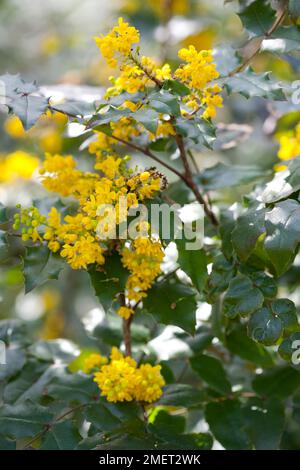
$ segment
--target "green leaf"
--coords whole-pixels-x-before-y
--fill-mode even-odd
[[[5,387],[3,395],[4,402],[11,404],[15,404],[22,403],[27,400],[34,402],[38,401],[42,397],[47,386],[53,378],[62,373],[64,366],[56,365],[38,361],[35,359],[29,359],[24,366],[16,376],[16,377],[10,380]]]
[[[244,409],[246,428],[248,434],[255,449],[258,450],[278,450],[285,423],[284,410],[283,403],[275,399],[263,400],[256,398],[251,398],[247,403]]]
[[[282,101],[286,100],[282,87],[277,81],[273,81],[270,76],[270,72],[259,74],[254,73],[251,69],[247,68],[245,71],[238,73],[233,76],[228,78],[224,83],[224,85],[229,95],[235,93],[239,93],[247,99],[254,97],[258,97],[278,101]]]
[[[222,163],[219,163],[214,166],[208,168],[201,173],[199,177],[196,178],[199,184],[206,190],[214,190],[237,186],[250,183],[258,179],[266,176],[266,172],[261,169],[257,167],[241,166],[236,165],[232,166],[226,165]]]
[[[33,436],[45,428],[43,427],[48,424],[52,419],[52,415],[46,408],[28,401],[22,404],[16,405],[5,405],[0,408],[0,421],[1,433],[9,438],[19,439]]]
[[[181,115],[180,107],[178,102],[178,98],[171,93],[163,89],[158,92],[152,93],[149,97],[149,105],[159,113],[163,113],[171,115],[176,117]]]
[[[219,394],[229,395],[231,392],[231,385],[226,375],[225,371],[221,362],[214,357],[202,354],[200,354],[191,358],[190,361],[192,367],[194,371],[198,373],[202,380],[204,380],[212,389],[216,390]]]
[[[259,288],[260,292],[261,291],[265,298],[274,298],[277,294],[278,289],[275,280],[270,276],[264,272],[262,271],[255,271],[253,272],[249,272],[248,275],[251,279],[252,280],[255,287]]]
[[[62,364],[67,364],[71,362],[74,358],[78,356],[80,351],[78,347],[73,343],[66,339],[58,339],[54,340],[50,340],[46,341],[41,340],[36,342],[28,348],[28,352],[33,356],[40,360],[44,361],[48,361],[54,363],[58,361]]]
[[[226,345],[231,353],[240,357],[259,366],[264,367],[270,367],[274,364],[272,358],[270,354],[262,345],[258,344],[248,337],[245,326],[240,325],[236,325],[234,329],[226,337]]]
[[[300,44],[300,27],[296,25],[289,26],[282,26],[277,29],[273,34],[266,39],[263,40],[261,48],[262,51],[269,51],[275,53],[289,53],[293,51],[298,51]]]
[[[77,429],[75,424],[69,420],[67,421],[59,422],[52,426],[50,430],[46,434],[41,445],[40,450],[74,450],[82,439],[82,438]]]
[[[92,114],[96,111],[94,102],[90,103],[91,102],[71,100],[73,101],[67,101],[61,104],[56,104],[55,106],[55,110],[57,110],[63,112],[63,113],[72,115],[82,117],[88,116]]]
[[[177,439],[179,438],[178,435],[184,433],[186,424],[186,419],[182,416],[173,416],[163,409],[157,407],[152,412],[149,417],[149,428],[150,432],[156,434],[160,437],[168,439],[168,437],[173,435],[177,435]]]
[[[283,324],[284,332],[287,334],[291,333],[298,329],[299,329],[298,319],[297,316],[295,304],[291,300],[287,299],[278,299],[273,301],[270,305],[273,313],[279,317]]]
[[[232,233],[232,243],[236,252],[242,261],[246,261],[254,249],[258,239],[265,231],[264,221],[265,217],[265,210],[264,206],[259,206],[256,204],[252,207],[251,207],[243,214],[237,219],[235,227]]]
[[[190,139],[190,144],[192,148],[194,147],[198,150],[205,148],[213,149],[213,144],[216,138],[216,131],[214,125],[210,121],[200,118],[186,119],[178,116],[174,125],[177,132],[187,139]]]
[[[208,422],[210,430],[218,441],[223,445],[225,449],[234,450],[245,450],[250,448],[249,438],[246,432],[246,425],[242,408],[239,402],[235,400],[225,400],[225,401],[213,403],[209,403],[206,408],[205,415],[206,421]]]
[[[147,108],[142,108],[134,113],[134,119],[138,122],[142,124],[148,131],[155,134],[156,132],[158,123],[159,115],[157,111],[153,109]],[[164,112],[166,111],[161,111],[157,110],[160,112]]]
[[[90,279],[96,295],[105,310],[109,309],[120,293],[124,291],[126,281],[129,274],[127,270],[123,266],[119,254],[115,254],[106,258],[106,264],[101,271],[96,270],[94,267],[89,270]]]
[[[300,15],[300,5],[298,0],[289,0],[288,2],[288,6],[289,12],[291,16],[293,19],[297,19]]]
[[[252,313],[263,305],[264,298],[261,292],[258,288],[254,287],[253,282],[246,276],[242,274],[238,274],[235,278],[230,281],[229,288],[224,298],[223,308],[224,310],[224,314],[230,318],[235,318],[237,315],[246,316]]]
[[[283,331],[283,323],[280,318],[273,313],[269,308],[264,307],[258,310],[252,315],[248,324],[248,332],[250,337],[255,341],[257,341],[267,346],[275,344],[282,335]]]
[[[185,96],[189,94],[190,94],[190,89],[178,80],[169,79],[164,81],[163,88],[179,96]]]
[[[131,115],[133,113],[128,109],[119,109],[115,107],[110,105],[106,111],[102,113],[99,113],[92,117],[92,118],[88,123],[88,128],[94,128],[96,131],[99,127],[100,132],[102,130],[102,126],[108,124],[112,122],[118,122],[122,117],[126,117]]]
[[[249,5],[240,12],[239,15],[242,21],[244,27],[247,31],[250,38],[263,35],[268,32],[275,20],[275,11],[271,8],[269,4],[265,2],[260,0],[256,0]]]
[[[13,348],[11,347],[6,349],[6,364],[0,364],[0,382],[13,376],[22,369],[26,361],[26,357],[23,349],[19,348]]]
[[[199,292],[202,292],[204,286],[208,277],[207,268],[208,261],[204,249],[196,250],[187,250],[185,247],[185,240],[176,240],[176,244],[178,249],[178,262],[181,268],[191,279],[194,285]]]
[[[207,295],[207,301],[213,304],[217,299],[220,293],[224,292],[228,288],[229,284],[235,273],[235,269],[233,265],[228,261],[226,259],[223,255],[218,255],[215,259],[212,269],[212,271],[208,279],[206,287]]]
[[[183,407],[187,407],[187,408],[195,406],[202,404],[205,399],[204,392],[201,390],[197,390],[194,386],[183,384],[171,384],[164,387],[164,392],[161,398],[156,402],[157,406],[162,405],[166,406]]]
[[[195,294],[194,290],[181,284],[172,282],[169,278],[163,282],[158,283],[151,288],[143,302],[145,310],[153,315],[158,322],[168,325],[174,325],[178,326],[189,333],[193,334],[195,330],[195,325],[196,321],[195,316],[196,307]]]
[[[191,433],[189,434],[181,434],[179,437],[174,435],[173,440],[169,438],[167,444],[159,444],[158,449],[193,450],[210,450],[213,445],[213,439],[211,435],[207,433]]]
[[[300,362],[300,332],[295,332],[283,340],[278,349],[278,352],[283,359],[292,363],[296,366],[298,366]]]
[[[25,282],[25,293],[30,292],[34,288],[42,284],[50,279],[58,279],[60,273],[66,265],[64,260],[60,256],[50,252],[48,248],[44,246],[38,246],[34,247],[26,247],[26,253],[23,260],[24,262],[24,268],[23,270]]]
[[[129,424],[139,420],[140,410],[136,403],[110,403],[104,398],[100,398],[98,402],[89,404],[84,410],[84,416],[97,430],[104,431],[113,431],[126,423]]]
[[[274,178],[267,183],[263,191],[260,195],[260,200],[265,203],[273,203],[285,199],[292,194],[300,190],[300,159],[298,156],[287,163],[288,168],[287,170],[275,173]]]
[[[256,376],[252,383],[254,391],[262,396],[272,397],[276,397],[280,399],[285,399],[294,393],[300,386],[300,372],[296,371],[296,370],[289,366],[279,366],[281,367],[273,368],[268,370],[262,374]]]
[[[45,113],[48,108],[49,103],[47,99],[43,97],[37,96],[33,96],[24,94],[13,99],[13,101],[9,104],[9,108],[11,112],[19,117],[23,125],[25,130],[28,130],[34,125],[41,115]]]
[[[74,374],[69,374],[65,373],[53,378],[51,382],[47,387],[47,395],[53,398],[70,402],[88,403],[100,395],[99,389],[89,376],[80,373]]]
[[[6,214],[7,209],[1,202],[0,204],[0,225],[5,223],[8,221],[7,212]]]
[[[9,252],[7,240],[7,235],[5,231],[1,230],[0,231],[0,262],[3,262],[7,260],[9,256]]]
[[[300,241],[300,204],[296,201],[288,198],[287,200],[280,202],[270,211],[266,213],[266,218],[265,223],[267,235],[266,236],[264,245],[270,259],[276,271],[277,275],[281,275],[288,269],[296,254],[296,250]]]

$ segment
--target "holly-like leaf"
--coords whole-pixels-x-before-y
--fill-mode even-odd
[[[69,420],[65,420],[67,421],[58,422],[54,425],[51,426],[50,430],[46,433],[41,445],[40,450],[74,450],[82,439],[82,438],[78,431],[76,424]]]
[[[100,398],[98,402],[89,404],[88,406],[84,408],[84,415],[87,421],[92,423],[93,427],[100,431],[112,431],[117,429],[126,424],[139,420],[140,410],[136,403],[110,403],[104,398]]]
[[[99,389],[89,376],[80,373],[72,374],[65,373],[53,378],[51,382],[47,387],[47,395],[56,399],[61,400],[67,401],[69,403],[76,402],[83,403],[87,403],[92,401],[97,397],[99,393]]]
[[[174,325],[178,326],[189,333],[193,334],[195,330],[195,314],[196,310],[195,291],[186,286],[173,282],[169,278],[165,281],[154,285],[143,302],[145,310],[153,315],[153,317],[159,322],[168,325]]]
[[[19,439],[33,436],[44,429],[44,426],[50,422],[52,418],[52,414],[46,408],[28,401],[22,404],[16,405],[5,405],[0,408],[0,421],[1,433],[10,438],[15,439]]]
[[[262,293],[258,288],[254,287],[253,283],[246,275],[240,274],[230,281],[229,288],[224,298],[223,308],[225,314],[230,318],[235,318],[237,315],[246,316],[254,312],[262,306],[264,298]]]
[[[296,201],[288,198],[287,200],[280,202],[270,211],[266,213],[266,218],[265,223],[267,235],[266,236],[264,245],[270,259],[278,275],[282,274],[288,269],[296,254],[296,250],[300,241],[300,204]]]
[[[235,227],[232,233],[232,243],[234,247],[236,252],[241,259],[241,260],[246,261],[255,247],[258,239],[265,231],[264,221],[265,217],[265,210],[264,205],[260,206],[256,204],[251,207],[243,214],[237,219]]]
[[[274,22],[276,14],[275,9],[274,11],[266,1],[256,0],[248,6],[242,10],[239,14],[243,24],[248,33],[250,38],[261,36],[268,32]]]
[[[205,417],[211,431],[217,440],[228,450],[245,450],[250,448],[250,440],[246,432],[246,424],[243,411],[240,403],[236,400],[226,400],[214,403],[210,403],[206,406]]]
[[[200,293],[202,291],[208,276],[207,271],[207,266],[208,262],[206,254],[204,249],[196,250],[187,250],[185,247],[185,240],[176,240],[178,251],[178,262],[180,266],[192,280],[193,284],[197,289]]]
[[[129,274],[127,270],[123,266],[119,255],[115,254],[107,258],[105,265],[101,271],[91,268],[89,271],[90,279],[96,295],[105,310],[109,309],[114,301],[116,301],[119,294],[124,291],[126,281]]]
[[[285,334],[289,334],[295,331],[299,328],[295,304],[291,300],[287,299],[278,299],[271,302],[270,307],[275,315],[279,317],[282,322]]]
[[[226,165],[222,163],[219,163],[214,166],[210,167],[203,171],[197,179],[198,183],[206,190],[214,190],[237,186],[244,184],[247,184],[265,176],[266,174],[262,169],[257,167],[241,166],[236,165],[232,166]]]
[[[134,113],[134,119],[138,122],[142,124],[148,131],[155,134],[157,127],[158,124],[159,114],[156,110],[149,108],[142,108]],[[161,112],[167,112],[165,111],[158,111]]]
[[[264,400],[253,398],[249,400],[244,408],[244,413],[246,425],[246,430],[253,444],[254,449],[259,450],[275,450],[279,448],[280,442],[284,427],[285,420],[283,403],[276,399]]]
[[[187,407],[187,408],[199,405],[205,401],[205,395],[203,390],[197,390],[194,386],[183,384],[171,384],[164,387],[164,392],[162,396],[157,403],[157,405],[169,406],[182,407]]]
[[[254,391],[263,397],[276,397],[280,399],[285,399],[294,393],[300,386],[300,372],[289,366],[280,366],[266,371],[262,374],[256,376],[252,383]]]
[[[252,340],[247,334],[246,328],[238,324],[226,337],[226,345],[230,352],[242,358],[247,361],[251,362],[258,365],[262,367],[271,367],[274,363],[272,357],[268,351],[261,345]]]
[[[50,279],[58,279],[60,273],[66,265],[64,260],[60,256],[53,253],[45,246],[36,246],[26,248],[26,253],[23,260],[24,264],[23,270],[25,283],[25,292],[28,293],[34,288],[42,284]]]
[[[280,318],[273,313],[270,308],[265,307],[258,310],[252,315],[248,324],[248,331],[249,335],[252,339],[261,343],[265,345],[271,345],[275,344],[281,336],[283,332],[283,323]]]
[[[249,68],[244,71],[236,74],[225,81],[224,85],[229,95],[235,93],[239,93],[247,99],[254,97],[258,97],[278,101],[282,101],[286,100],[282,86],[278,82],[271,79],[269,71],[258,75]]]
[[[209,387],[210,387],[219,393],[223,395],[229,395],[231,392],[231,385],[226,375],[225,371],[221,362],[217,359],[211,356],[200,354],[196,356],[191,358],[190,361],[192,367],[194,371],[198,373],[201,379],[207,383]]]
[[[287,198],[287,197],[296,192],[300,190],[300,159],[298,156],[287,163],[288,168],[283,171],[275,173],[274,178],[266,184],[265,188],[259,196],[260,201],[267,203],[274,203]]]
[[[23,94],[16,98],[9,104],[9,108],[11,112],[19,117],[22,123],[25,130],[28,130],[34,125],[41,115],[45,113],[47,109],[49,104],[48,100],[44,97],[40,96],[34,96]]]

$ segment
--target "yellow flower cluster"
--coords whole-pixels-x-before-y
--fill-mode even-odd
[[[131,52],[132,45],[139,42],[139,33],[137,29],[124,22],[122,18],[119,18],[118,25],[113,28],[106,36],[96,37],[95,40],[102,54],[105,58],[111,67],[117,67],[117,62],[116,58],[119,54],[124,58],[128,57]]]
[[[294,131],[291,131],[280,135],[279,140],[280,148],[278,152],[278,156],[280,160],[288,160],[300,156],[300,122],[296,127]]]
[[[111,354],[109,364],[101,366],[100,371],[94,374],[94,379],[101,390],[101,395],[106,397],[109,402],[130,401],[136,400],[144,402],[152,402],[158,400],[162,394],[162,387],[166,384],[160,372],[161,366],[159,365],[153,366],[149,364],[144,364],[138,367],[136,361],[130,357],[124,357],[117,348],[113,348]]]
[[[41,172],[44,187],[65,197],[72,196],[78,200],[78,209],[75,214],[65,216],[63,220],[55,207],[50,210],[47,218],[41,216],[36,208],[31,212],[26,209],[21,210],[21,217],[17,214],[15,229],[23,225],[22,232],[24,240],[32,239],[34,241],[46,240],[51,251],[58,252],[70,265],[74,269],[86,268],[93,263],[100,266],[105,263],[105,253],[110,245],[110,239],[116,239],[116,226],[126,219],[129,208],[137,206],[139,202],[152,198],[161,188],[161,177],[152,170],[134,174],[126,167],[126,158],[122,159],[116,156],[107,139],[100,138],[96,147],[97,156],[95,164],[96,172],[90,173],[79,170],[72,156],[52,155],[47,153]],[[129,316],[129,312],[121,309],[120,314],[124,318]],[[43,236],[39,234],[38,229],[41,225],[45,226]],[[99,212],[99,207],[105,207],[105,212]]]
[[[139,237],[131,242],[130,248],[125,247],[122,252],[122,263],[131,272],[126,284],[127,296],[129,300],[139,301],[146,296],[146,292],[151,286],[156,277],[158,276],[161,271],[161,265],[164,255],[160,241],[144,237]]]
[[[106,36],[95,39],[103,55],[110,65],[116,67],[119,59],[120,75],[116,78],[111,77],[113,86],[108,89],[106,97],[116,96],[123,92],[132,93],[143,91],[152,84],[161,86],[164,81],[172,78],[172,73],[169,64],[164,64],[160,69],[152,58],[142,56],[140,59],[138,50],[134,50],[132,45],[139,41],[139,32],[119,18],[119,24],[110,31]],[[212,82],[220,76],[213,61],[212,50],[203,50],[199,52],[191,45],[187,48],[182,48],[178,54],[180,59],[187,63],[179,66],[174,74],[174,78],[178,79],[188,86],[191,91],[189,95],[183,97],[182,102],[195,112],[202,111],[203,118],[210,119],[216,117],[216,108],[222,107],[221,87]],[[144,103],[138,105],[128,100],[122,105],[134,111]],[[186,110],[182,109],[183,115],[188,115]],[[129,125],[131,120],[126,119]]]
[[[213,61],[212,51],[209,50],[197,51],[194,46],[189,46],[189,48],[184,48],[178,51],[178,57],[186,62],[186,64],[179,67],[175,72],[175,76],[193,90],[192,93],[184,98],[187,105],[195,110],[202,108],[206,108],[203,114],[203,118],[211,118],[216,116],[216,107],[222,107],[222,98],[219,94],[221,90],[220,86],[216,84],[212,86],[211,82],[219,77],[219,74]]]
[[[103,356],[102,355],[97,353],[93,353],[88,356],[84,361],[83,371],[87,374],[91,372],[95,369],[99,369],[104,365],[108,363],[108,361],[107,357]]]

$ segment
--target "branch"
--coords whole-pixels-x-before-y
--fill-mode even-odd
[[[113,135],[110,135],[109,137],[119,142],[128,147],[144,154],[163,166],[178,176],[179,178],[184,179],[183,175],[175,168],[174,168],[167,163],[160,159],[149,150],[149,149],[141,147],[133,143]]]
[[[273,24],[269,30],[265,32],[254,51],[246,60],[235,69],[231,72],[230,72],[228,76],[231,77],[240,72],[243,71],[246,66],[250,64],[253,59],[260,51],[263,40],[269,38],[276,30],[281,24],[283,21],[286,15],[288,8],[288,4],[286,3],[282,10],[281,14],[278,15]]]
[[[195,182],[194,181],[193,176],[188,160],[182,136],[178,134],[175,137],[176,142],[180,152],[181,159],[183,163],[185,170],[184,180],[189,188],[191,189],[195,196],[197,200],[203,207],[205,213],[210,220],[213,225],[217,227],[219,223],[215,215],[201,194]]]

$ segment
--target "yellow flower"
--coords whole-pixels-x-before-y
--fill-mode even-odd
[[[93,353],[86,358],[84,362],[83,371],[84,372],[88,374],[94,369],[99,369],[104,365],[108,363],[108,359],[100,354]]]
[[[283,134],[279,135],[278,139],[279,139],[280,148],[278,154],[279,159],[284,160],[288,160],[300,156],[300,122],[296,127],[294,131],[287,132]]]
[[[120,353],[116,358],[116,352],[111,359],[111,361],[108,365],[104,365],[99,372],[95,373],[94,380],[98,385],[101,390],[101,395],[106,397],[109,402],[128,401],[132,401],[134,398],[135,388],[137,380],[136,373],[136,363],[132,358],[126,357],[126,358]]]
[[[125,319],[132,317],[130,316],[134,314],[134,310],[130,308],[125,306],[121,306],[117,312],[119,316]]]
[[[117,348],[113,348],[110,357],[110,363],[102,366],[100,371],[94,374],[94,380],[98,385],[101,391],[101,395],[106,397],[109,402],[129,401],[136,400],[146,402],[152,402],[158,399],[162,394],[162,387],[166,384],[160,372],[161,366],[153,366],[149,364],[144,364],[138,367],[136,361],[130,357],[125,357]]]
[[[37,168],[39,164],[39,159],[36,157],[20,150],[18,150],[5,156],[3,160],[0,160],[0,181],[12,181],[18,178],[30,179]]]
[[[23,125],[19,117],[15,116],[12,116],[8,117],[4,124],[4,128],[7,134],[11,137],[17,139],[21,138],[25,135],[25,131],[23,127]]]
[[[131,273],[126,283],[126,287],[128,299],[138,301],[146,296],[146,292],[151,286],[155,279],[161,271],[161,265],[164,255],[160,241],[156,241],[146,237],[139,237],[134,240],[130,248],[125,247],[122,252],[122,263]]]
[[[137,383],[135,391],[135,398],[139,401],[152,402],[157,400],[161,397],[162,393],[162,387],[166,384],[160,372],[162,370],[160,365],[153,366],[149,364],[142,364],[137,371]]]
[[[129,25],[128,23],[124,22],[122,18],[119,18],[118,25],[113,28],[106,36],[96,37],[95,39],[96,43],[100,50],[103,56],[111,67],[116,67],[117,63],[116,57],[120,55],[124,58],[128,57],[131,53],[131,49],[133,45],[139,42],[139,32],[136,28]]]

